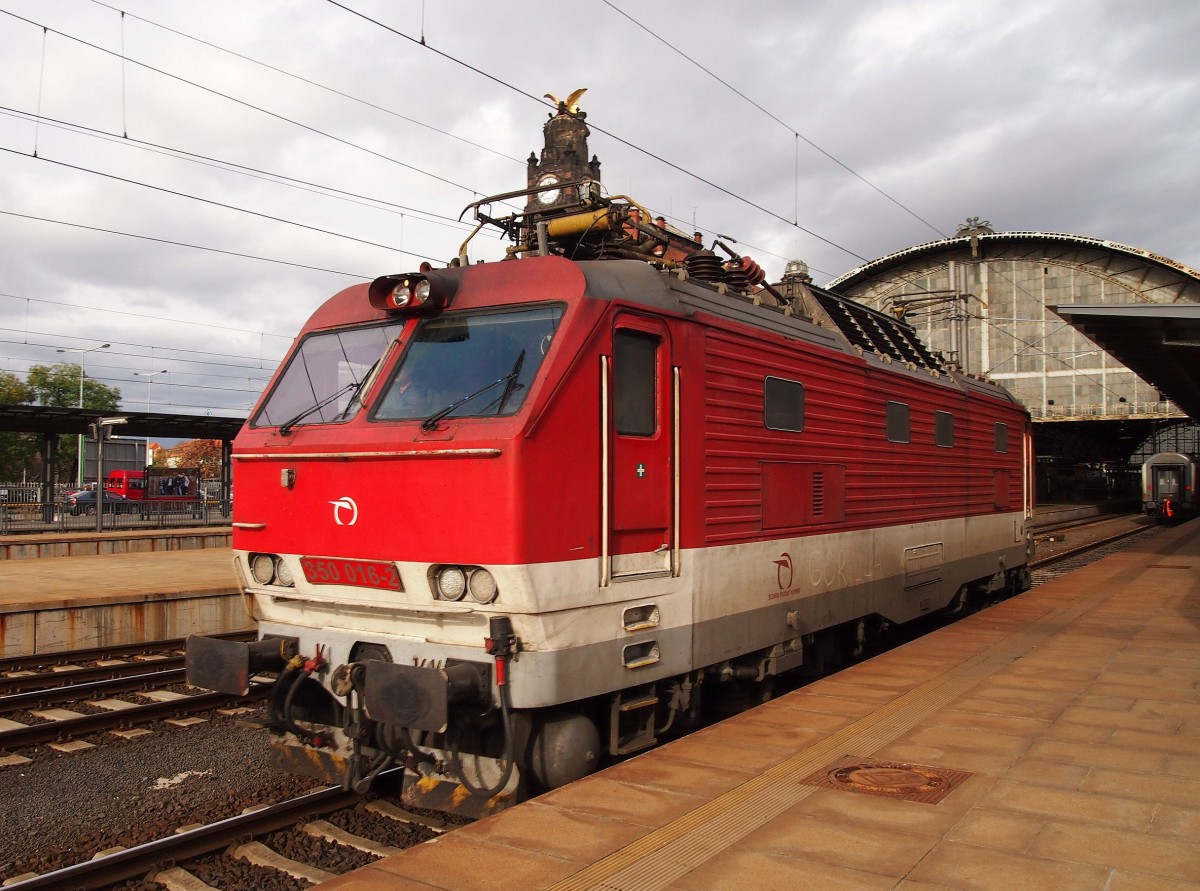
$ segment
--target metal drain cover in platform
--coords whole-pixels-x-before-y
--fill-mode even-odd
[[[827,788],[843,789],[861,793],[921,803],[936,804],[972,774],[968,772],[950,769],[848,756],[800,780],[802,784]]]

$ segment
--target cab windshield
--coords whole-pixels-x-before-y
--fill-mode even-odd
[[[287,428],[307,424],[329,423],[346,420],[358,405],[357,398],[364,380],[404,328],[404,322],[313,334],[306,338],[295,352],[271,394],[251,423],[253,427],[276,426]]]
[[[518,412],[549,348],[564,309],[559,305],[464,314],[444,315],[423,320],[416,329],[372,416],[376,420],[420,419],[431,427],[444,417],[471,417],[504,415]]]

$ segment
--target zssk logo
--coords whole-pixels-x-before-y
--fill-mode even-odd
[[[779,559],[773,561],[777,568],[777,583],[780,589],[783,590],[791,587],[793,579],[793,572],[792,559],[789,553],[784,552]]]
[[[342,497],[337,500],[329,502],[333,507],[333,517],[336,524],[340,526],[352,526],[356,524],[358,517],[358,508],[356,503],[351,497]],[[343,511],[349,511],[349,520],[343,520]]]

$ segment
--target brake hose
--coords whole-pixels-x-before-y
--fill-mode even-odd
[[[463,769],[457,731],[453,735],[448,729],[446,738],[451,760],[451,767],[464,787],[473,794],[490,798],[503,790],[511,777],[515,761],[515,747],[512,727],[508,686],[508,663],[510,658],[518,652],[519,644],[513,629],[511,619],[506,616],[491,616],[489,620],[489,634],[484,641],[485,651],[495,658],[495,678],[499,696],[505,737],[504,756],[505,766],[499,781],[491,787],[476,787],[466,775]]]
[[[457,774],[462,785],[474,795],[490,798],[503,790],[507,784],[511,776],[515,760],[514,744],[508,695],[507,684],[499,685],[499,691],[505,739],[504,761],[505,766],[499,781],[490,787],[477,787],[467,776],[463,768],[458,740],[459,733],[447,731],[447,740],[451,761],[451,768]]]

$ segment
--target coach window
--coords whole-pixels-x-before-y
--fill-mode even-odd
[[[999,453],[1007,453],[1008,449],[1008,425],[1005,423],[995,423],[995,451]]]
[[[943,411],[935,411],[935,442],[938,447],[949,448],[954,447],[954,417],[952,413]]]
[[[767,429],[796,432],[803,432],[805,417],[805,394],[803,385],[799,382],[773,377],[766,377],[764,381],[764,422]]]
[[[888,442],[907,443],[911,442],[910,431],[910,421],[909,408],[907,404],[888,401],[886,405],[886,434]]]
[[[659,338],[641,332],[622,330],[614,333],[613,352],[613,413],[616,432],[623,435],[652,436],[657,430],[656,381],[656,361]]]

